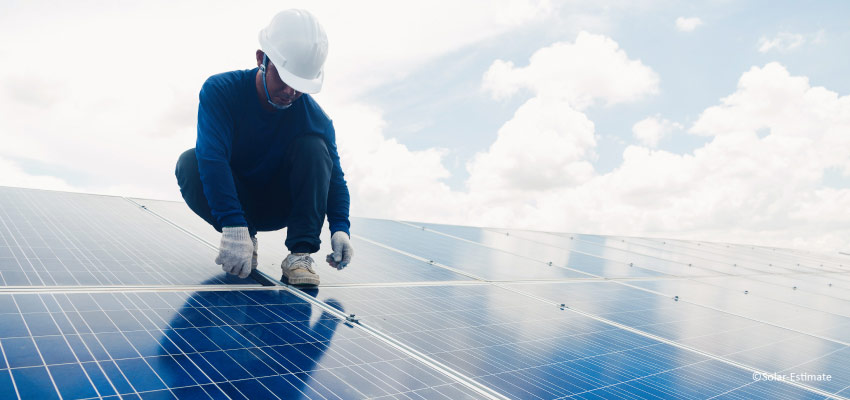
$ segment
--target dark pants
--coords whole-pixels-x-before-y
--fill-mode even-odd
[[[326,143],[320,136],[305,135],[293,140],[287,149],[282,166],[273,179],[260,185],[249,186],[242,182],[234,175],[237,194],[248,224],[249,233],[253,236],[259,231],[273,231],[288,227],[285,246],[292,252],[313,253],[319,251],[321,230],[325,219],[332,162]],[[179,157],[175,172],[181,193],[189,208],[220,232],[222,228],[210,211],[200,178],[194,147],[186,151]]]

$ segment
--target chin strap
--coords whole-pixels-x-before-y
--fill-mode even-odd
[[[262,75],[262,79],[265,92],[267,98],[267,102],[273,107],[278,110],[283,110],[289,108],[292,104],[292,103],[285,105],[281,105],[274,103],[271,99],[267,88],[266,79],[266,71],[268,60],[267,55],[264,54],[263,62],[259,67]]]

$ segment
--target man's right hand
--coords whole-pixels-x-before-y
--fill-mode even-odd
[[[237,275],[241,278],[246,278],[250,273],[252,269],[252,258],[254,246],[247,227],[224,227],[222,230],[222,236],[218,256],[215,260],[215,263],[221,265],[224,271],[231,274]]]

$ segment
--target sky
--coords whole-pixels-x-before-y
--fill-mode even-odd
[[[306,8],[317,16],[327,31],[330,46],[322,92],[314,96],[334,122],[341,159],[352,198],[351,215],[441,223],[611,235],[648,236],[778,246],[829,252],[850,251],[850,85],[846,73],[850,68],[850,3],[842,1],[535,1],[245,1],[95,1],[57,2],[3,0],[0,11],[0,185],[181,201],[173,171],[178,155],[195,144],[198,90],[210,74],[256,67],[257,33],[282,8]]]

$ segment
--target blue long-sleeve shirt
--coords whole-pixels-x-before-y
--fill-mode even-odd
[[[271,112],[263,109],[256,93],[255,79],[258,69],[233,71],[210,76],[204,84],[199,95],[198,128],[196,146],[196,152],[203,189],[213,215],[222,226],[247,226],[244,212],[238,198],[233,176],[251,186],[261,186],[273,178],[273,174],[280,170],[287,147],[293,138],[306,134],[316,134],[324,138],[333,162],[327,205],[327,217],[331,232],[343,231],[349,234],[350,223],[348,217],[350,202],[349,193],[340,162],[335,140],[335,133],[332,122],[310,95],[304,94],[287,109]]]

